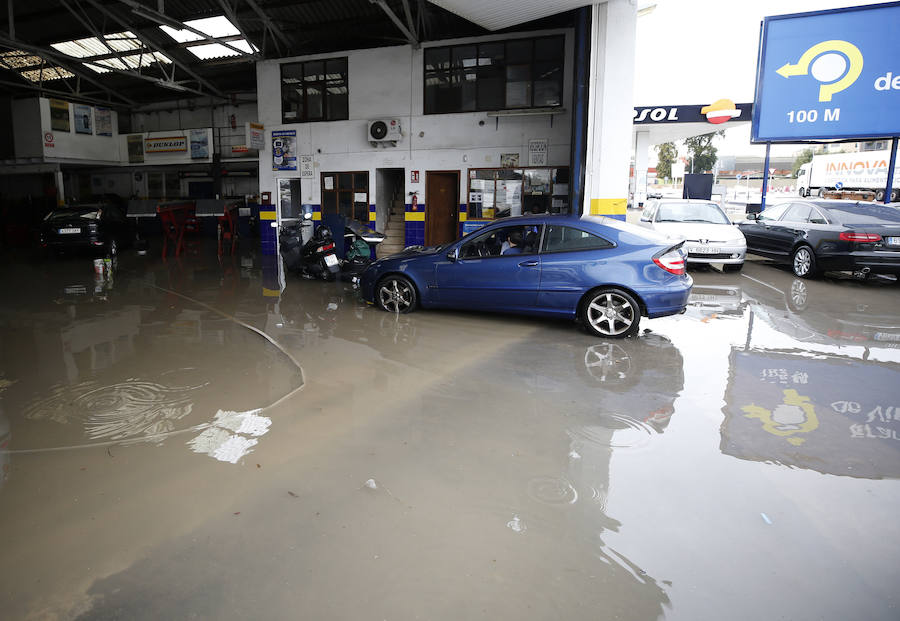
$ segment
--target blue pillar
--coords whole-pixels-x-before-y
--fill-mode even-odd
[[[762,185],[761,192],[761,201],[760,210],[764,211],[766,207],[766,199],[768,186],[770,159],[770,149],[771,143],[766,143],[766,151]]]

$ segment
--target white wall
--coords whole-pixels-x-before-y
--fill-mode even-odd
[[[315,178],[302,180],[301,200],[305,203],[320,203],[319,172],[369,170],[371,204],[375,203],[376,168],[405,168],[407,191],[419,191],[419,203],[424,202],[426,170],[460,170],[460,199],[464,203],[468,168],[499,167],[501,153],[519,153],[520,165],[527,165],[529,139],[547,139],[549,143],[549,166],[569,165],[571,122],[572,31],[553,30],[532,33],[431,42],[416,51],[410,45],[332,53],[257,62],[257,87],[259,119],[266,127],[267,142],[260,154],[260,191],[270,191],[276,200],[278,178],[299,177],[299,171],[272,171],[271,131],[284,129],[297,131],[298,153],[314,155]],[[566,34],[566,57],[564,71],[563,106],[566,111],[552,118],[548,115],[489,117],[486,112],[424,115],[423,66],[425,48],[469,42],[529,38],[552,34]],[[281,109],[280,63],[344,56],[348,57],[349,121],[282,124]],[[367,140],[367,121],[377,118],[399,118],[404,136],[397,147],[372,147]],[[409,184],[411,170],[420,170],[420,184]]]
[[[54,138],[53,147],[46,146],[47,143],[42,142],[43,154],[46,159],[103,162],[119,162],[118,123],[118,115],[115,110],[111,111],[112,123],[112,136],[104,136],[93,134],[79,134],[75,132],[73,104],[69,102],[70,132],[52,130],[49,99],[39,98],[39,104],[40,108],[41,138],[45,132],[51,132]]]

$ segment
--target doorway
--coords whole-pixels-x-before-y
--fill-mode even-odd
[[[375,194],[376,216],[376,227],[379,232],[384,232],[392,218],[396,217],[402,220],[403,216],[405,197],[405,187],[404,180],[406,171],[402,168],[378,168],[376,172],[376,187]]]
[[[458,235],[459,189],[459,171],[426,171],[425,231],[425,245],[430,246],[448,243],[456,239]]]

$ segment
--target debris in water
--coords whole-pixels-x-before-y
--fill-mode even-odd
[[[295,493],[289,490],[288,493],[291,497],[295,498],[299,498],[299,496]]]
[[[369,478],[364,484],[364,486],[370,489],[377,489],[377,485],[375,481],[376,480]]]
[[[507,527],[517,533],[523,533],[527,528],[524,523],[522,523],[518,515],[514,513],[513,519],[507,522]]]
[[[764,513],[759,514],[765,522],[766,524],[771,525],[773,524],[772,520]]]
[[[569,458],[572,460],[577,460],[581,459],[581,455],[577,452],[573,450],[569,454]]]

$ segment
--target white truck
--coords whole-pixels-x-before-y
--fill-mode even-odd
[[[807,197],[814,193],[821,197],[826,190],[836,189],[853,190],[870,190],[875,192],[875,201],[884,201],[890,150],[881,150],[852,153],[842,153],[815,155],[811,162],[802,165],[798,174],[798,192],[800,196]],[[895,166],[895,173],[891,195],[891,201],[896,202],[900,193],[900,168]]]

